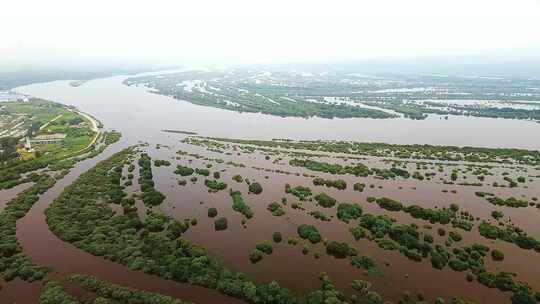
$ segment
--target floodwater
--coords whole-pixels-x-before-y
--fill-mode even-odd
[[[494,289],[489,289],[475,282],[466,282],[464,273],[433,269],[428,259],[421,263],[410,261],[397,252],[384,251],[368,240],[354,241],[347,229],[355,224],[345,224],[335,219],[335,209],[316,208],[313,203],[304,202],[305,211],[291,209],[289,204],[298,200],[284,193],[284,184],[308,185],[317,193],[324,191],[342,202],[358,202],[365,211],[375,214],[387,214],[405,223],[416,223],[420,228],[427,222],[413,219],[404,213],[388,212],[365,202],[368,196],[385,196],[403,201],[407,205],[415,203],[424,207],[447,207],[452,203],[458,203],[462,208],[481,218],[489,219],[493,207],[474,195],[474,191],[490,191],[504,197],[511,193],[512,189],[502,188],[495,191],[490,187],[469,187],[430,182],[419,182],[415,180],[377,180],[373,178],[359,178],[351,176],[339,176],[308,171],[274,163],[259,154],[228,155],[206,151],[197,147],[171,142],[170,149],[149,147],[150,153],[155,159],[170,159],[172,167],[153,168],[159,190],[167,195],[166,203],[160,206],[161,210],[179,219],[196,217],[199,221],[198,225],[187,230],[186,237],[206,247],[212,255],[219,257],[228,267],[247,274],[261,283],[274,279],[301,295],[320,286],[317,277],[322,270],[328,273],[336,285],[347,294],[354,294],[349,285],[353,279],[366,279],[374,283],[374,289],[384,295],[385,299],[396,300],[404,291],[421,292],[431,301],[438,296],[448,299],[454,296],[461,296],[482,303],[508,303],[508,295]],[[177,149],[215,158],[243,163],[246,167],[240,168],[214,163],[210,171],[221,171],[221,179],[227,182],[230,188],[241,191],[245,200],[255,214],[254,219],[248,221],[246,229],[241,226],[242,216],[232,210],[230,197],[227,191],[209,194],[201,181],[183,186],[176,186],[178,177],[171,173],[177,163],[200,169],[210,162],[194,159],[190,162],[183,155],[179,161],[171,159]],[[363,272],[350,266],[348,260],[338,260],[326,255],[323,245],[310,245],[309,255],[302,255],[302,245],[290,246],[285,240],[290,236],[297,237],[296,227],[301,224],[311,224],[317,226],[322,235],[329,240],[345,241],[353,245],[360,253],[374,258],[379,266],[380,274],[366,276]],[[485,258],[487,269],[513,271],[519,274],[518,278],[532,284],[535,289],[540,288],[540,266],[534,263],[538,252],[521,250],[512,244],[485,240],[474,229],[470,232],[458,230],[465,239],[459,244],[464,246],[480,243],[505,251],[506,261],[496,264]],[[540,210],[533,208],[502,208],[503,212],[533,236],[540,237],[540,230],[537,224]],[[270,240],[274,230],[283,234],[283,243],[274,245],[274,253],[255,265],[248,262],[247,255],[262,240]],[[330,179],[343,178],[350,187],[343,191],[321,186],[312,186],[311,178],[302,176],[304,172]],[[220,215],[229,219],[229,227],[226,231],[214,232],[213,221],[206,216],[208,207],[215,207]],[[261,195],[248,194],[247,185],[230,180],[236,173],[261,183],[265,189]],[[270,202],[279,202],[282,196],[290,200],[284,217],[274,217],[265,209]],[[314,210],[319,210],[334,217],[330,222],[322,222],[306,214]],[[360,193],[353,191],[351,185],[357,181],[378,186]],[[519,192],[530,196],[540,192],[540,186],[537,181]],[[283,170],[301,174],[283,174],[253,170],[252,166]],[[436,235],[437,228],[445,226],[434,224],[431,233],[441,244],[445,239]],[[320,260],[313,257],[314,251],[321,254]],[[181,138],[183,135],[169,135],[170,138]],[[450,172],[447,167],[445,174],[449,176]],[[286,157],[281,163],[288,164]],[[487,177],[486,184],[492,181]],[[391,266],[384,266],[387,261]],[[334,159],[330,162],[340,162]]]
[[[115,283],[162,293],[199,303],[232,303],[237,301],[211,290],[173,282],[139,272],[134,272],[121,265],[91,255],[60,240],[48,230],[43,213],[55,197],[81,173],[119,149],[142,141],[151,143],[148,149],[153,159],[170,159],[173,166],[154,168],[157,188],[167,195],[167,200],[159,209],[180,219],[197,217],[200,222],[186,233],[185,237],[206,247],[211,255],[219,259],[231,270],[243,272],[256,282],[268,282],[273,279],[300,295],[320,286],[316,276],[323,271],[327,272],[341,290],[351,295],[350,282],[354,279],[366,279],[373,282],[374,288],[387,299],[397,299],[404,291],[421,292],[428,298],[462,296],[480,303],[508,303],[508,295],[473,282],[466,282],[464,273],[433,269],[428,261],[418,263],[410,261],[396,252],[383,251],[367,240],[354,241],[348,231],[349,226],[334,218],[331,222],[320,222],[303,211],[288,208],[284,217],[273,217],[266,209],[267,204],[284,196],[284,184],[309,185],[317,192],[325,191],[339,200],[359,202],[364,210],[374,213],[383,213],[376,206],[365,203],[366,196],[386,196],[409,203],[416,203],[427,207],[444,206],[456,201],[465,209],[482,218],[489,218],[492,207],[474,195],[474,191],[495,192],[489,189],[442,185],[432,182],[363,180],[367,184],[373,183],[384,188],[367,189],[364,193],[352,192],[351,185],[359,179],[341,175],[351,187],[344,191],[312,186],[310,178],[252,170],[250,166],[277,168],[298,172],[304,171],[266,161],[260,154],[227,155],[205,151],[179,142],[183,135],[160,132],[164,129],[194,131],[207,136],[266,139],[277,138],[318,139],[334,139],[411,144],[461,145],[540,149],[540,124],[528,121],[461,117],[450,117],[447,121],[435,115],[421,122],[401,118],[388,120],[360,119],[283,118],[253,113],[239,113],[196,105],[147,92],[144,88],[122,86],[123,76],[89,81],[78,87],[71,87],[68,80],[18,87],[18,92],[75,106],[101,120],[107,129],[122,131],[123,139],[97,158],[79,163],[67,176],[41,197],[29,214],[18,222],[17,237],[32,261],[55,268],[56,276],[80,272],[92,274]],[[211,170],[226,169],[221,178],[235,189],[240,190],[256,216],[243,228],[240,224],[241,216],[232,210],[228,191],[209,194],[200,177],[198,183],[178,187],[173,171],[177,164],[187,164],[186,159],[173,160],[178,149],[248,164],[246,168],[234,168],[221,163]],[[344,260],[338,260],[326,255],[321,244],[312,246],[308,255],[301,254],[302,246],[289,246],[286,241],[288,236],[296,236],[296,227],[303,223],[316,225],[325,238],[352,243],[361,254],[369,255],[377,261],[381,273],[367,276]],[[474,232],[464,233],[464,244],[480,242],[502,249],[506,256],[505,261],[496,265],[486,258],[487,268],[518,272],[518,278],[529,282],[536,290],[540,289],[540,264],[533,262],[539,253],[521,250],[512,244],[487,241]],[[28,290],[27,283],[16,281],[7,285],[0,295],[12,303],[33,303],[39,295],[34,283]],[[540,238],[540,228],[536,225],[540,210],[503,208],[505,213],[532,235]],[[248,254],[258,242],[270,239],[274,230],[283,233],[283,243],[274,245],[274,253],[255,265],[249,263]],[[217,208],[220,215],[229,218],[229,229],[216,233],[205,212],[210,206]],[[265,190],[260,196],[249,195],[245,184],[238,184],[230,179],[236,173],[261,183]],[[392,217],[421,225],[425,222],[410,219],[406,214],[390,213]],[[537,181],[523,192],[530,196],[540,192]],[[458,189],[458,194],[442,193],[443,189]],[[195,159],[191,167],[202,167],[204,163]],[[500,188],[498,194],[507,194],[512,190]],[[304,203],[307,211],[315,210],[314,206]],[[157,143],[172,147],[155,149]],[[337,179],[334,175],[316,174],[323,177]],[[313,252],[321,253],[321,259],[313,258]],[[336,211],[322,210],[331,215]]]

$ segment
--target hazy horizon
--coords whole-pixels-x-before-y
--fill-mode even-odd
[[[189,1],[180,3],[169,1],[155,1],[150,4],[139,1],[117,1],[110,3],[101,0],[83,4],[70,1],[23,1],[6,3],[0,15],[0,30],[2,39],[0,51],[0,66],[6,69],[22,69],[26,68],[147,64],[160,65],[181,65],[270,64],[350,61],[372,59],[411,59],[442,56],[483,56],[499,58],[539,58],[540,40],[534,38],[540,30],[540,1],[530,0],[513,3],[509,1],[456,1],[441,3],[419,0],[403,2],[399,1],[334,1],[330,4],[322,1],[273,1],[269,3],[254,3],[250,1]]]

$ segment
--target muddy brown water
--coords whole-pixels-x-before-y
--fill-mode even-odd
[[[61,280],[70,274],[79,273],[91,274],[110,282],[130,287],[168,295],[196,303],[243,303],[236,299],[225,296],[216,291],[192,285],[179,283],[137,271],[133,271],[122,265],[92,255],[56,237],[48,228],[45,218],[44,211],[61,192],[64,188],[70,184],[82,173],[89,169],[98,161],[104,159],[120,149],[121,144],[111,148],[94,159],[87,160],[77,164],[75,168],[52,188],[42,195],[39,200],[25,217],[17,222],[17,237],[24,250],[33,262],[43,265],[53,267],[54,271],[51,278]],[[34,283],[30,284],[16,280],[13,284],[9,283],[7,288],[2,292],[1,298],[11,301],[5,303],[36,303],[39,296],[39,287]],[[73,288],[69,290],[74,292],[81,291]],[[74,294],[81,297],[84,293]]]
[[[540,125],[524,121],[454,117],[446,121],[433,117],[425,121],[353,119],[312,119],[282,118],[250,113],[238,113],[198,106],[149,93],[141,88],[122,86],[122,76],[90,81],[79,87],[72,87],[64,81],[20,87],[17,91],[75,106],[101,120],[107,128],[120,130],[123,134],[122,140],[97,158],[81,162],[68,175],[42,196],[26,217],[17,222],[17,236],[27,254],[37,263],[53,267],[58,278],[70,273],[84,272],[123,285],[162,293],[199,303],[230,303],[238,301],[208,289],[177,283],[139,272],[130,271],[126,267],[89,254],[59,239],[48,230],[43,213],[55,197],[80,174],[115,151],[141,141],[151,143],[148,149],[153,159],[173,159],[178,149],[247,164],[247,168],[235,168],[222,164],[213,166],[224,170],[221,177],[232,187],[241,191],[255,214],[244,229],[240,224],[242,216],[232,210],[228,191],[209,194],[201,178],[195,185],[177,186],[177,177],[172,172],[177,164],[188,164],[184,156],[169,167],[154,168],[157,188],[168,196],[160,209],[178,219],[198,217],[198,225],[190,228],[185,237],[204,246],[230,270],[243,272],[256,282],[276,281],[300,295],[320,286],[317,276],[323,271],[327,272],[338,288],[351,295],[350,282],[354,279],[368,279],[386,299],[396,299],[405,291],[422,292],[427,298],[461,296],[482,303],[508,303],[508,295],[473,282],[466,282],[465,273],[433,269],[428,261],[418,263],[410,261],[396,252],[382,251],[373,243],[366,240],[355,242],[347,230],[348,226],[335,218],[335,209],[315,208],[313,203],[303,203],[308,211],[318,209],[334,217],[331,222],[320,222],[303,211],[290,209],[293,197],[288,195],[289,203],[284,217],[274,217],[265,209],[268,204],[285,196],[283,184],[308,185],[317,192],[325,191],[341,201],[359,202],[364,210],[374,213],[385,213],[376,206],[365,202],[367,196],[387,196],[408,203],[416,203],[425,207],[444,206],[456,202],[476,216],[488,218],[493,207],[474,195],[475,191],[497,192],[502,195],[513,193],[517,189],[500,189],[442,185],[435,182],[419,183],[414,180],[383,181],[341,176],[350,185],[346,191],[311,186],[311,178],[252,170],[251,166],[283,169],[295,172],[307,172],[303,169],[273,164],[258,154],[226,155],[179,143],[183,135],[164,133],[160,129],[195,130],[203,135],[240,138],[267,138],[340,139],[400,143],[429,143],[434,144],[517,147],[539,149],[540,142],[532,140],[540,131]],[[379,274],[366,276],[363,272],[350,266],[347,260],[338,260],[326,255],[322,245],[310,245],[310,254],[302,255],[302,245],[290,246],[286,242],[288,236],[297,236],[296,227],[303,223],[316,225],[325,238],[350,242],[360,253],[373,257],[379,266]],[[495,264],[486,259],[489,269],[512,270],[536,289],[540,289],[538,253],[521,250],[514,245],[501,242],[488,242],[474,232],[464,234],[463,244],[479,242],[504,250],[506,257],[504,262]],[[33,303],[39,295],[40,284],[16,281],[6,284],[0,294],[1,299],[8,299],[9,303]],[[540,237],[540,229],[537,224],[540,210],[532,209],[502,208],[513,220],[531,234]],[[274,252],[255,265],[249,263],[248,254],[259,241],[270,240],[274,230],[283,233],[283,243],[274,245]],[[247,185],[234,182],[230,179],[236,173],[262,183],[265,191],[259,196],[248,194]],[[220,216],[229,218],[229,227],[226,231],[214,232],[213,221],[205,215],[210,206],[217,207]],[[360,193],[352,191],[352,184],[357,181],[384,186]],[[423,221],[412,219],[405,213],[389,213],[392,217],[405,222],[423,225]],[[530,196],[540,193],[537,180],[530,188],[518,190]],[[200,168],[204,162],[194,160],[191,166]],[[441,193],[445,190],[458,189],[458,194]],[[334,179],[338,176],[314,173],[319,176]],[[320,260],[313,257],[314,251],[322,254]],[[172,147],[155,149],[157,143]],[[433,235],[439,226],[433,225]]]
[[[471,213],[482,218],[489,218],[492,206],[474,195],[474,191],[488,191],[482,188],[439,184],[412,180],[381,180],[324,174],[273,164],[272,160],[266,161],[262,155],[229,156],[177,143],[169,149],[149,149],[155,158],[167,159],[176,148],[191,152],[246,164],[246,168],[236,168],[222,164],[215,164],[211,171],[225,169],[221,177],[230,187],[242,191],[244,198],[255,214],[254,219],[248,221],[247,228],[241,227],[242,216],[231,209],[231,199],[226,190],[210,195],[201,181],[183,186],[176,186],[178,177],[171,173],[177,163],[200,168],[209,162],[198,160],[187,161],[187,157],[183,157],[170,167],[154,168],[155,176],[160,190],[168,195],[167,204],[160,206],[163,211],[178,218],[199,218],[199,223],[187,232],[186,237],[206,247],[212,255],[220,257],[226,265],[234,270],[246,273],[262,283],[274,279],[301,295],[319,286],[317,277],[320,272],[327,272],[339,288],[349,294],[354,293],[348,284],[355,279],[366,279],[374,283],[375,289],[389,299],[396,300],[404,291],[421,292],[428,298],[462,296],[480,303],[507,303],[509,295],[465,280],[465,273],[433,269],[428,260],[420,263],[410,261],[397,252],[383,251],[373,243],[366,240],[355,242],[347,230],[349,226],[335,219],[335,208],[317,208],[310,202],[302,203],[308,211],[292,210],[289,204],[297,200],[283,192],[285,183],[293,185],[309,185],[316,193],[324,191],[340,201],[359,203],[365,211],[376,214],[386,213],[403,223],[415,223],[421,227],[427,222],[413,219],[405,213],[384,211],[374,204],[365,203],[368,196],[385,196],[400,200],[407,204],[416,203],[425,207],[446,207],[455,202]],[[302,246],[291,246],[285,243],[288,236],[297,237],[296,227],[301,224],[312,224],[317,226],[322,235],[330,240],[346,241],[354,246],[360,253],[376,258],[381,274],[368,276],[350,266],[348,260],[337,260],[326,255],[322,244],[310,246],[310,254],[302,255]],[[477,242],[503,250],[507,256],[503,263],[493,263],[486,257],[487,269],[513,271],[519,274],[518,278],[530,282],[535,289],[540,288],[538,277],[540,269],[536,264],[530,264],[538,258],[537,252],[521,250],[513,244],[488,241],[474,232],[458,231],[464,236],[463,246]],[[301,173],[305,172],[332,179],[343,178],[350,187],[343,191],[322,186],[312,186],[311,178],[252,170],[251,166],[281,169]],[[283,242],[274,246],[274,253],[255,265],[247,261],[247,255],[261,240],[271,240],[271,233],[279,230],[283,235]],[[534,224],[540,213],[539,209],[526,209],[504,208],[505,213],[515,212],[521,220],[516,222],[533,235],[539,235],[538,226]],[[208,207],[217,207],[219,215],[229,218],[229,230],[218,232],[213,231],[213,221],[206,217]],[[246,183],[239,184],[230,179],[236,173],[263,184],[264,192],[260,195],[249,194]],[[266,208],[269,202],[280,201],[280,197],[288,197],[289,207],[285,207],[286,215],[282,217],[272,217]],[[367,189],[362,193],[354,192],[351,187],[357,180],[369,184],[373,183],[384,188]],[[313,210],[320,210],[334,217],[331,222],[322,222],[305,213]],[[433,224],[432,233],[440,243],[445,241],[436,235],[437,228],[443,227],[447,230],[457,230]],[[538,182],[530,185],[528,191],[538,191]],[[443,193],[443,189],[458,189],[457,194]],[[322,254],[320,260],[313,257],[314,251]],[[390,266],[383,266],[386,261]]]

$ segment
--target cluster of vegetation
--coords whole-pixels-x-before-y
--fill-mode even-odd
[[[403,211],[409,214],[414,218],[420,218],[433,224],[438,223],[445,225],[451,223],[454,227],[469,231],[473,228],[473,223],[469,220],[473,218],[466,211],[458,215],[459,207],[457,204],[451,204],[450,208],[444,208],[438,209],[426,208],[416,205],[404,206],[401,202],[385,197],[375,199],[369,196],[368,201],[374,201],[383,209],[391,211]],[[467,219],[463,219],[464,216]]]
[[[376,269],[376,265],[375,261],[371,258],[367,256],[361,256],[357,254],[355,250],[351,247],[349,248],[350,254],[350,264],[355,267],[359,269],[362,269],[369,272],[374,270]]]
[[[208,217],[209,217],[213,218],[217,216],[218,212],[216,208],[212,207],[210,209],[209,207],[207,214],[208,212]]]
[[[288,184],[286,184],[285,187],[285,193],[289,193],[297,197],[300,201],[304,201],[308,199],[312,196],[312,192],[310,188],[308,187],[299,185],[299,186],[292,187]]]
[[[500,220],[504,217],[504,213],[501,211],[495,210],[491,212],[491,216],[496,220]]]
[[[70,282],[82,287],[86,290],[96,294],[101,297],[117,303],[157,304],[183,304],[187,302],[167,296],[155,293],[125,287],[107,282],[99,279],[93,276],[80,274],[76,274],[69,277]]]
[[[335,287],[326,273],[322,273],[319,277],[322,284],[322,288],[316,291],[312,292],[307,296],[306,303],[313,304],[322,304],[326,303],[343,304],[348,304],[346,297],[339,291]],[[382,298],[381,301],[382,304]]]
[[[355,256],[356,254],[356,250],[350,246],[349,245],[348,243],[344,242],[331,241],[326,243],[326,253],[337,258],[345,258],[349,256]]]
[[[42,162],[43,158],[39,158],[31,161],[23,162],[13,162],[14,165],[5,164],[3,167],[0,167],[0,189],[9,189],[14,187],[20,184],[28,182],[32,182],[36,175],[30,172],[27,176],[23,177],[23,174],[40,169],[47,167],[49,164],[49,162]],[[70,162],[69,164],[66,164],[68,168],[72,167]],[[62,166],[63,169],[66,166]]]
[[[258,194],[262,193],[263,189],[260,183],[254,182],[255,183],[250,183],[248,189],[249,187],[249,192],[254,194]]]
[[[358,182],[353,185],[353,189],[354,191],[363,192],[365,188],[366,185],[363,183]]]
[[[385,197],[381,198],[379,198],[375,200],[376,202],[379,206],[380,207],[386,210],[393,211],[399,211],[403,209],[403,207],[402,203],[399,202]]]
[[[346,189],[347,185],[345,181],[341,179],[335,180],[325,179],[318,177],[317,177],[313,179],[313,184],[317,186],[324,185],[328,187],[333,187],[337,189],[342,190]]]
[[[503,228],[489,223],[484,220],[479,226],[479,231],[481,235],[487,238],[492,239],[499,239],[507,242],[516,244],[518,246],[523,249],[533,249],[540,252],[540,241],[528,235],[519,228],[517,227],[507,225]]]
[[[260,250],[258,249],[254,249],[249,253],[249,257],[250,261],[254,264],[260,261],[264,257],[264,253]]]
[[[239,183],[242,183],[244,179],[243,178],[241,175],[235,175],[231,178],[235,181]]]
[[[328,216],[324,213],[318,210],[314,210],[314,211],[309,212],[309,216],[310,215],[319,220],[324,221],[331,221],[330,217]]]
[[[474,107],[463,105],[447,104],[443,104],[435,102],[426,102],[422,105],[418,104],[409,104],[405,105],[385,104],[384,108],[393,109],[401,113],[405,109],[417,113],[421,113],[422,117],[427,117],[427,114],[450,115],[463,115],[480,117],[514,119],[533,120],[540,120],[540,110],[521,109],[509,107]]]
[[[196,168],[195,171],[196,174],[206,176],[206,177],[210,175],[210,171],[208,169],[204,168]]]
[[[498,148],[470,147],[423,145],[404,145],[381,143],[367,143],[344,141],[310,141],[304,140],[300,141],[286,140],[255,140],[220,138],[206,138],[213,141],[278,148],[305,150],[346,154],[409,159],[452,161],[514,163],[525,164],[535,166],[540,165],[540,151],[520,149]],[[366,166],[347,172],[342,166],[299,160],[293,160],[292,165],[304,167],[314,170],[336,174],[351,174],[359,176],[366,176],[370,174],[370,170]]]
[[[169,166],[171,165],[170,161],[166,160],[163,160],[158,159],[154,160],[154,165],[157,167],[165,166]]]
[[[226,230],[228,226],[228,223],[227,218],[223,217],[219,217],[221,218],[217,218],[214,223],[215,229],[217,231]]]
[[[420,261],[424,258],[430,257],[433,268],[442,269],[448,265],[454,271],[464,271],[469,270],[475,275],[478,282],[491,288],[497,288],[503,291],[513,291],[514,295],[523,293],[532,298],[532,291],[526,283],[514,280],[512,275],[504,272],[494,273],[487,271],[484,265],[484,258],[489,251],[489,247],[479,244],[474,244],[468,247],[458,248],[449,251],[440,245],[432,246],[433,238],[425,236],[423,242],[415,224],[408,225],[398,224],[392,219],[385,215],[379,215],[363,214],[359,221],[359,227],[350,229],[356,239],[368,237],[378,243],[380,247],[386,250],[397,250],[406,257],[414,261]],[[496,261],[504,258],[502,252],[493,249],[492,256]],[[333,244],[340,249],[341,257],[346,255],[346,245]],[[454,239],[460,238],[459,234],[452,233]],[[439,234],[444,236],[444,230],[440,230]]]
[[[210,180],[206,179],[204,184],[208,187],[210,192],[217,192],[221,190],[225,190],[227,188],[227,184],[225,182],[221,182],[217,180]]]
[[[181,236],[185,232],[189,229],[190,222],[187,218],[184,221],[172,220],[168,217],[162,214],[151,213],[147,218],[145,222],[146,229],[151,232],[158,232],[163,231],[164,226],[168,225],[166,231],[166,236],[171,239],[175,239]],[[196,224],[196,219],[193,219],[191,223]],[[152,229],[152,225],[157,228]],[[154,219],[152,219],[152,215],[154,215]]]
[[[496,196],[490,196],[492,197],[487,197],[486,200],[493,205],[511,207],[515,208],[524,207],[528,207],[530,204],[528,201],[517,199],[514,197],[510,197],[506,199],[501,198]],[[533,205],[534,205],[534,203],[530,203]]]
[[[180,165],[177,165],[177,167],[175,171],[173,172],[176,174],[178,174],[182,176],[188,176],[192,175],[195,171],[195,170],[189,167],[184,166]]]
[[[314,244],[319,243],[322,239],[322,238],[319,232],[316,227],[312,225],[303,224],[299,226],[298,225],[297,231],[298,235],[303,239],[307,239],[308,240],[312,243]]]
[[[104,141],[105,146],[108,146],[119,141],[121,137],[121,133],[117,131],[113,130],[105,132]]]
[[[355,220],[359,218],[362,214],[362,209],[358,204],[352,203],[341,203],[338,205],[337,212],[337,217],[344,222],[347,223],[351,220]]]
[[[504,253],[502,251],[495,249],[491,251],[491,255],[493,260],[496,261],[500,261],[504,260]]]
[[[142,193],[142,198],[145,205],[150,206],[156,206],[161,204],[165,200],[166,196],[154,188],[155,184],[154,184],[152,171],[151,164],[152,164],[151,159],[149,155],[142,152],[138,162],[139,166],[139,180],[138,180]],[[117,186],[115,193],[121,193]],[[122,167],[119,166],[118,168],[120,171]],[[113,184],[116,185],[116,183]]]
[[[289,161],[289,165],[297,167],[303,167],[313,171],[323,172],[332,174],[336,175],[337,174],[343,175],[348,174],[365,177],[372,174],[372,171],[366,166],[360,163],[353,166],[344,166],[337,164],[333,164],[307,159],[302,160],[300,159],[292,159]]]
[[[232,189],[231,188],[230,195],[233,201],[233,210],[238,212],[242,214],[248,219],[252,218],[254,214],[250,207],[246,204],[244,200],[240,191],[232,191]]]
[[[408,171],[394,167],[393,167],[389,169],[385,169],[373,168],[371,170],[373,175],[377,177],[377,178],[386,179],[392,179],[398,177],[407,178],[411,177]]]
[[[45,283],[41,292],[39,300],[39,304],[56,304],[60,303],[65,304],[82,304],[77,299],[67,293],[59,282],[54,281],[50,281]],[[99,302],[93,302],[97,304]]]
[[[276,202],[272,202],[267,206],[267,210],[271,212],[273,216],[281,216],[285,214],[285,212],[283,209],[282,205]]]
[[[314,197],[315,199],[318,203],[320,205],[323,207],[328,208],[333,207],[336,203],[337,202],[336,199],[323,192]]]
[[[273,247],[271,242],[269,241],[264,241],[257,244],[256,243],[256,248],[252,251],[250,252],[249,257],[249,258],[252,263],[256,263],[260,261],[263,257],[263,254],[269,255],[273,253]]]
[[[16,151],[16,147],[18,143],[18,139],[14,137],[10,136],[8,136],[0,138],[0,163],[3,163],[9,160],[11,160],[15,159],[18,155]]]
[[[93,276],[81,274],[75,274],[68,278],[69,282],[81,287],[85,290],[95,294],[99,296],[91,302],[79,300],[67,293],[59,282],[54,281],[50,281],[45,284],[42,290],[39,300],[39,304],[81,304],[85,303],[90,304],[110,304],[108,303],[127,304],[135,303],[142,304],[183,304],[187,302],[156,293],[133,289],[104,281]]]

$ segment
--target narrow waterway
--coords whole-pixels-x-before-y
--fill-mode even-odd
[[[110,282],[138,289],[160,293],[196,303],[243,303],[240,300],[225,296],[217,291],[187,284],[178,283],[138,271],[133,271],[122,265],[90,254],[58,238],[50,231],[46,222],[44,212],[58,195],[81,174],[94,166],[97,162],[106,158],[118,151],[127,144],[124,140],[108,149],[97,157],[79,163],[61,180],[57,182],[55,186],[42,195],[26,216],[17,222],[17,237],[22,246],[24,251],[32,261],[38,264],[53,267],[54,271],[51,277],[61,280],[70,274],[81,273],[94,275]],[[5,303],[37,303],[40,289],[39,283],[28,283],[21,281],[16,281],[7,287],[1,294],[2,299],[9,300]],[[78,290],[73,288],[71,292]]]

